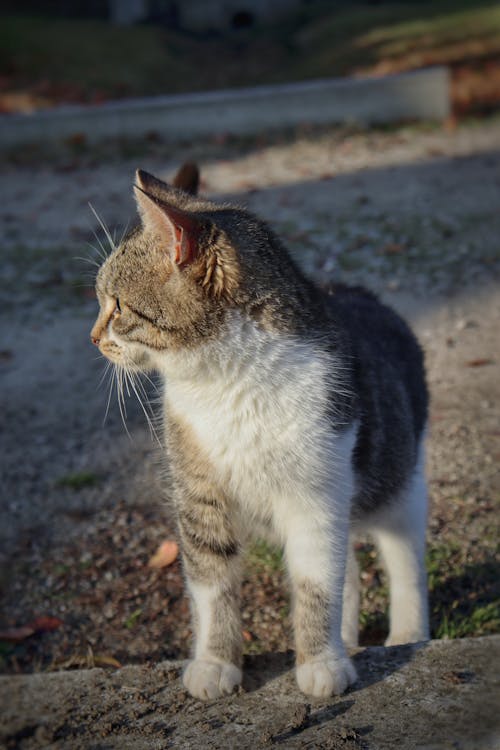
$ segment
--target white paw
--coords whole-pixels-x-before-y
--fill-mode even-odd
[[[409,631],[391,634],[389,636],[386,640],[384,646],[392,646],[408,644],[429,640],[429,634],[424,630],[420,631]]]
[[[326,656],[320,659],[308,661],[297,667],[296,673],[298,686],[303,693],[318,698],[325,698],[334,694],[339,695],[345,691],[347,687],[356,681],[357,677],[355,669],[349,658],[345,657],[335,658],[331,656]]]
[[[214,699],[226,694],[230,694],[242,682],[242,671],[232,663],[201,660],[190,661],[183,675],[183,684],[192,696],[203,700]]]

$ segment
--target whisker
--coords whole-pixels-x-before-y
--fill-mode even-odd
[[[116,377],[116,373],[115,368],[112,368],[109,380],[109,389],[107,402],[104,416],[103,421],[103,427],[105,425],[109,411],[110,403],[113,390],[113,386],[115,382]]]
[[[130,219],[129,219],[126,224],[121,236],[119,243],[119,245],[121,245],[126,234],[128,230],[130,223]]]
[[[73,256],[73,260],[81,261],[89,264],[94,266],[98,268],[100,268],[100,264],[93,258],[84,257],[80,256]]]
[[[108,228],[103,221],[99,216],[94,208],[89,201],[89,206],[95,217],[101,226],[107,239],[112,250],[115,250],[116,248]]]
[[[132,371],[125,370],[125,375],[130,384],[131,387],[135,394],[147,421],[152,439],[153,437],[157,442],[161,449],[162,445],[154,426],[150,414],[144,404],[139,394],[138,388],[141,389],[147,404],[149,405],[143,386],[139,379],[136,380]]]
[[[140,377],[135,378],[135,373],[131,371],[128,372],[132,384],[136,386],[141,395],[144,400],[149,406],[149,401],[147,393],[142,382],[141,381]]]
[[[105,364],[105,368],[102,374],[97,387],[99,388],[102,386],[106,376],[111,366],[111,362],[109,361]]]
[[[145,373],[141,373],[141,375],[154,389],[156,393],[159,393],[158,384],[153,380]]]
[[[128,370],[124,367],[122,371],[123,373],[123,381],[127,392],[127,396],[130,398],[129,379]]]
[[[123,409],[126,419],[128,415],[127,413],[125,396],[124,389],[125,374],[123,366],[120,366],[119,372],[120,390],[121,401],[123,406]]]
[[[93,227],[91,227],[92,234],[93,234],[97,242],[97,246],[90,243],[88,243],[91,249],[95,252],[102,262],[106,261],[108,254],[97,233]]]
[[[128,430],[126,423],[126,418],[127,414],[123,391],[123,370],[121,366],[117,366],[117,384],[118,400],[119,408],[122,420],[124,427],[129,439],[132,439]]]

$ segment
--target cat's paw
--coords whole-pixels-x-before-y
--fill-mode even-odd
[[[297,667],[296,672],[297,683],[301,691],[308,695],[319,698],[325,698],[334,694],[339,695],[345,691],[347,687],[356,681],[357,675],[354,666],[348,657],[335,658],[329,655],[319,659],[310,660]]]
[[[424,629],[420,630],[411,630],[390,634],[383,645],[388,647],[392,646],[409,644],[429,640],[429,633]]]
[[[183,684],[192,696],[204,700],[214,699],[224,695],[232,693],[235,688],[241,684],[242,678],[242,671],[237,667],[230,663],[205,660],[198,659],[190,662],[185,671],[183,677]]]

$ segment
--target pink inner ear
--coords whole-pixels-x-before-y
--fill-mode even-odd
[[[172,258],[176,265],[183,266],[193,262],[198,254],[200,237],[208,223],[188,212],[164,202],[156,197],[148,195],[141,186],[136,186],[136,196],[140,211],[143,218],[143,223],[153,228],[163,236],[169,239],[173,236],[173,247]]]
[[[174,259],[176,264],[180,263],[182,256],[182,240],[183,232],[182,228],[174,225],[173,230],[174,228],[174,248],[175,254]]]
[[[190,244],[186,237],[183,228],[173,224],[174,232],[174,249],[175,253],[174,260],[176,264],[181,266],[185,263],[190,262]]]

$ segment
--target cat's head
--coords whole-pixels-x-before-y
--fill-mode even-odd
[[[96,290],[101,310],[91,333],[92,341],[112,363],[140,370],[155,369],[160,354],[165,351],[194,346],[201,340],[215,335],[229,307],[233,306],[240,280],[240,271],[236,249],[224,226],[231,227],[235,219],[224,215],[235,211],[197,198],[198,172],[194,165],[184,165],[171,186],[140,170],[136,174],[134,192],[142,223],[129,233],[102,265],[96,278]]]
[[[294,333],[313,328],[322,317],[315,308],[315,295],[279,240],[266,224],[244,209],[197,198],[198,172],[194,165],[184,165],[171,186],[142,171],[137,172],[134,190],[141,221],[110,254],[98,272],[96,283],[100,312],[91,334],[92,340],[106,357],[116,364],[137,370],[163,369],[165,352],[192,351],[201,343],[218,340],[223,345],[227,339],[224,324],[227,320],[250,321],[264,330]]]

